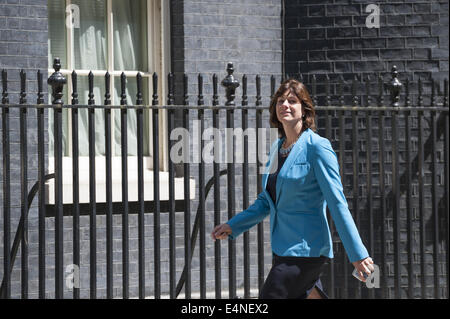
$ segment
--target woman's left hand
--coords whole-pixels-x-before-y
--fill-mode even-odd
[[[356,261],[352,263],[356,269],[359,275],[363,282],[365,282],[367,277],[370,276],[371,273],[375,270],[373,264],[374,264],[372,259],[370,258],[372,257],[366,257],[366,258],[359,261]],[[368,276],[364,278],[364,272]]]

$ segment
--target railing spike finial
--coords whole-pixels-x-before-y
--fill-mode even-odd
[[[71,75],[72,79],[72,105],[77,105],[79,101],[78,100],[78,87],[77,74],[75,70],[74,69]]]
[[[247,76],[244,74],[242,78],[242,105],[248,105],[247,87]]]
[[[233,63],[229,62],[227,65],[227,71],[228,75],[224,78],[221,84],[225,87],[226,91],[226,95],[227,101],[225,105],[228,106],[234,106],[235,104],[234,100],[235,98],[235,92],[237,87],[239,87],[239,81],[235,79],[233,75],[234,69]]]
[[[184,105],[189,105],[188,85],[188,78],[187,74],[183,74],[183,96],[184,102],[183,100]]]
[[[44,102],[43,85],[43,75],[41,71],[42,70],[38,70],[37,75],[38,92],[37,93],[37,104],[43,104]]]
[[[213,99],[212,104],[213,106],[217,106],[219,104],[218,87],[218,78],[216,74],[214,72],[213,77]]]
[[[156,72],[154,72],[153,75],[153,90],[152,101],[152,105],[157,105],[159,104],[158,97],[158,76]]]
[[[94,84],[94,75],[92,71],[90,71],[88,75],[88,105],[95,105]]]
[[[257,75],[256,76],[256,103],[255,101],[256,106],[260,106],[262,104],[261,99],[261,78],[259,74]]]
[[[411,105],[410,88],[410,82],[409,78],[407,78],[405,84],[405,105],[406,107],[410,107]]]
[[[325,88],[326,92],[325,95],[325,100],[326,106],[330,106],[331,104],[330,87],[330,78],[328,74],[326,74],[326,79],[325,77],[326,83]]]
[[[174,98],[175,84],[174,79],[174,75],[171,71],[168,75],[168,93],[167,97],[168,99],[167,101],[168,105],[172,105],[175,104]]]
[[[338,97],[339,105],[340,106],[344,106],[345,102],[344,93],[344,86],[345,82],[342,74],[340,74],[338,78],[338,93],[339,99]]]
[[[312,76],[312,99],[313,105],[317,106],[318,105],[317,92],[317,81],[316,76],[314,73]]]
[[[143,103],[142,85],[142,76],[140,72],[138,72],[136,76],[137,89],[136,100],[136,104],[138,105],[142,105]]]
[[[431,106],[436,106],[436,102],[437,95],[436,93],[437,89],[436,85],[437,85],[434,79],[432,77],[431,82],[431,102],[430,100]]]
[[[390,83],[390,85],[391,105],[394,107],[399,107],[400,93],[402,87],[402,83],[398,80],[398,73],[397,68],[394,64],[391,71],[392,79]]]
[[[125,72],[122,72],[120,78],[121,93],[120,96],[120,105],[124,106],[127,105],[126,87],[127,78]]]
[[[370,106],[372,102],[371,93],[371,88],[370,90],[371,82],[371,78],[369,74],[367,74],[365,82],[366,96],[366,106]]]
[[[357,94],[358,86],[358,78],[357,74],[354,74],[351,85],[352,104],[352,106],[357,107],[359,106],[359,98]]]
[[[423,105],[423,84],[421,79],[419,76],[418,85],[418,93],[417,106],[419,106],[419,107]]]
[[[111,96],[110,92],[111,76],[109,72],[106,72],[105,75],[105,97],[104,104],[107,105],[111,105]]]
[[[19,103],[22,104],[28,103],[27,102],[26,95],[26,72],[22,69],[20,72],[20,99]]]
[[[204,105],[203,87],[203,76],[202,74],[198,74],[198,89],[197,104],[200,106]]]
[[[2,72],[2,104],[9,104],[9,101],[7,89],[7,71],[3,69]]]
[[[383,92],[384,86],[383,78],[380,72],[378,75],[378,96],[377,98],[378,102],[378,106],[382,107],[384,103],[384,99],[383,95],[384,91]]]
[[[270,80],[271,91],[269,92],[271,92],[270,99],[272,99],[274,97],[275,93],[275,80],[276,80],[274,75],[271,75]]]
[[[444,79],[444,96],[443,103],[444,107],[448,107],[448,79]]]
[[[66,78],[64,77],[60,71],[61,67],[60,58],[55,58],[54,61],[53,67],[55,71],[48,79],[47,83],[52,87],[52,95],[53,99],[52,104],[57,104],[62,105],[63,103],[62,99],[63,95],[63,90],[64,86],[67,82]]]

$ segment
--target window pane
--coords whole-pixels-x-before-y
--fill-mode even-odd
[[[136,109],[130,109],[127,113],[127,124],[128,128],[127,133],[128,155],[137,155],[137,128]],[[126,89],[126,97],[127,105],[136,105],[137,83],[135,77],[127,78]],[[114,116],[115,126],[114,139],[116,144],[115,147],[115,155],[120,157],[121,151],[121,124],[120,111],[116,111]],[[148,145],[149,143],[148,136],[148,119],[149,113],[144,111],[144,155],[148,157],[149,153]],[[115,77],[114,84],[114,92],[115,104],[119,105],[120,103],[121,88],[120,77]],[[143,95],[143,104],[148,106],[148,95],[147,93],[148,81],[147,77],[142,79]]]
[[[48,44],[48,67],[52,69],[54,58],[59,57],[61,62],[62,68],[67,68],[66,46],[65,23],[65,1],[57,0],[48,0]]]
[[[127,70],[144,71],[148,71],[147,54],[146,26],[147,28],[146,14],[147,10],[146,5],[146,0],[113,0],[113,22],[114,62],[114,70],[123,71]]]
[[[89,152],[88,137],[89,139],[88,122],[88,110],[84,108],[79,110],[79,125],[78,129],[79,145],[79,152],[80,156],[88,156]],[[104,110],[99,108],[95,110],[95,155],[105,155],[105,142],[104,119]],[[93,91],[94,95],[95,105],[104,105],[105,84],[104,77],[94,77],[94,87]],[[88,104],[89,95],[88,76],[78,76],[78,94],[79,104]]]
[[[90,0],[73,0],[72,4],[77,5],[80,10],[80,19],[79,28],[73,28],[73,51],[74,65],[75,69],[94,70],[107,70],[107,25],[106,0],[98,0],[94,1]]]
[[[107,0],[70,0],[74,17],[72,27],[69,31],[66,25],[71,22],[66,20],[66,0],[48,0],[49,24],[49,57],[49,69],[53,64],[53,59],[58,56],[61,60],[62,68],[80,70],[108,70],[108,54]],[[123,71],[130,70],[148,72],[147,43],[147,0],[112,0],[113,26],[109,28],[112,33],[115,70]],[[79,115],[79,156],[88,156],[88,111],[80,108]],[[104,141],[104,112],[101,108],[95,111],[96,141],[96,155],[104,155],[105,148]],[[131,109],[128,113],[128,155],[137,155],[136,128],[136,111]],[[120,157],[120,111],[113,111],[112,135],[114,155]],[[71,135],[69,110],[65,109],[63,113],[63,152],[66,157],[72,152],[69,148]],[[78,75],[78,94],[79,104],[88,104],[88,77]],[[105,90],[103,77],[95,77],[94,84],[95,105],[103,104]],[[136,79],[132,77],[127,80],[127,105],[133,105],[136,101]],[[149,156],[149,112],[144,110],[144,155]],[[116,77],[112,94],[112,103],[116,105],[120,104],[120,77]],[[53,114],[49,113],[49,154],[53,155]],[[143,104],[149,104],[148,91],[148,79],[143,77]],[[69,82],[64,88],[64,104],[70,103],[71,98],[67,93]],[[67,39],[68,30],[72,36],[71,43],[67,43]],[[69,46],[72,57],[69,64],[67,51]]]

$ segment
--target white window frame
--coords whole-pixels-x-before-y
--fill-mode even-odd
[[[149,99],[151,99],[153,87],[152,82],[153,72],[158,73],[158,92],[160,104],[165,105],[166,89],[166,77],[170,70],[170,18],[169,1],[163,0],[147,0],[147,18],[148,68],[153,70],[149,72],[141,72],[142,77],[147,79]],[[168,200],[168,157],[167,110],[159,110],[159,130],[160,200]],[[111,75],[110,92],[114,90],[114,78],[121,75],[122,71],[114,71],[113,26],[112,0],[107,0],[108,61],[106,70],[92,70],[95,77],[104,77],[107,70]],[[72,203],[73,190],[72,181],[72,143],[71,112],[67,112],[69,125],[68,140],[69,156],[63,156],[63,204]],[[152,152],[153,148],[152,127],[152,112],[149,112],[149,124],[148,131],[150,156],[144,156],[144,162],[145,200],[153,200],[153,159]],[[74,69],[79,76],[87,76],[91,70],[82,70],[74,68],[72,55],[73,41],[72,29],[66,27],[66,35],[67,69],[59,70],[67,79],[67,89],[69,102],[72,94],[72,84],[71,75]],[[89,182],[89,156],[79,156],[80,204],[89,202],[88,186]],[[106,187],[105,182],[105,156],[96,156],[95,160],[96,166],[96,188],[97,202],[105,202]],[[128,169],[129,201],[137,201],[137,156],[128,156]],[[113,202],[121,201],[121,174],[113,173],[121,170],[120,162],[122,158],[112,155],[113,193]],[[175,199],[184,199],[183,184],[183,178],[175,180]],[[54,181],[50,180],[47,184],[47,204],[54,204]],[[54,156],[48,156],[48,172],[54,172]],[[190,189],[191,198],[195,197],[195,184],[191,178]],[[128,71],[123,71],[127,77],[135,77],[139,71]],[[112,105],[118,105],[120,101],[115,101],[112,93]],[[66,8],[71,5],[71,0],[65,0]],[[72,12],[67,12],[68,19],[72,19]],[[114,133],[114,121],[111,121],[111,129]],[[48,71],[51,75],[55,70],[49,68]],[[120,110],[112,110],[112,112],[120,112]]]

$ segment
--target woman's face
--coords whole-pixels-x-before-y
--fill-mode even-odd
[[[301,102],[296,95],[290,92],[286,92],[286,93],[279,97],[277,101],[276,110],[277,117],[280,122],[284,125],[289,124],[294,125],[302,119],[302,106]]]

